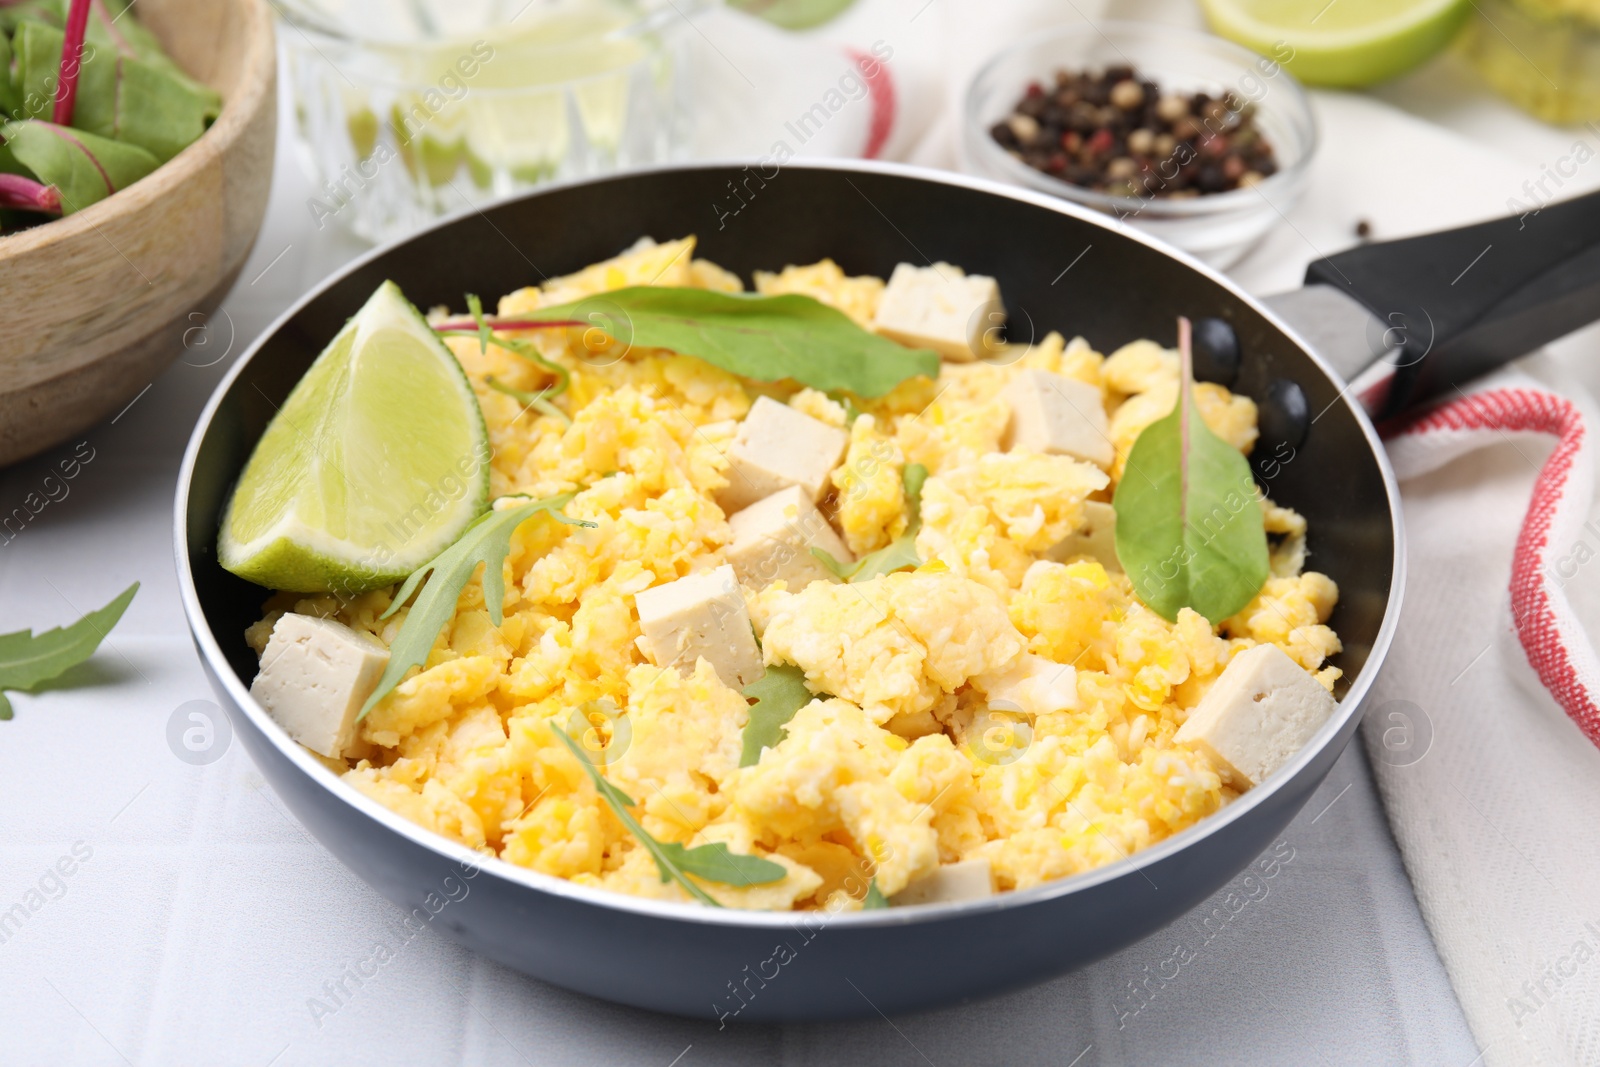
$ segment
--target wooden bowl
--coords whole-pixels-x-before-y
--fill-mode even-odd
[[[219,91],[225,101],[219,118],[203,136],[146,178],[81,212],[0,239],[0,304],[5,320],[0,335],[0,465],[9,464],[65,440],[121,409],[182,351],[185,331],[205,323],[235,280],[255,240],[269,196],[276,132],[276,59],[272,19],[265,0],[140,0],[136,12],[185,72]]]

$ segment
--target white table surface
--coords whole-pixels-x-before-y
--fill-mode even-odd
[[[1282,838],[1293,854],[1268,891],[1203,946],[1184,922],[1083,971],[995,1001],[895,1019],[824,1025],[716,1027],[617,1007],[523,977],[426,930],[332,1016],[316,1020],[307,1003],[349,963],[365,958],[398,912],[306,836],[240,749],[219,735],[209,763],[181,761],[167,734],[181,705],[211,699],[178,606],[170,540],[176,465],[198,411],[230,361],[291,301],[364,246],[334,229],[316,230],[304,204],[311,186],[281,151],[266,227],[235,291],[182,357],[119,417],[83,435],[94,456],[57,500],[0,548],[0,630],[56,625],[106,601],[135,578],[144,586],[103,651],[48,692],[15,696],[16,720],[0,725],[0,913],[46,882],[44,903],[0,943],[0,1062],[7,1064],[647,1064],[929,1064],[1020,1063],[1473,1064],[1478,1054],[1421,920],[1357,745]],[[1492,98],[1446,57],[1376,95],[1430,122],[1391,129],[1414,152],[1382,161],[1410,226],[1453,178],[1429,140],[1443,126],[1505,151],[1498,174],[1530,176],[1570,147],[1575,135],[1538,126]],[[1337,172],[1238,273],[1257,288],[1292,283],[1314,244],[1337,248],[1357,209],[1382,219],[1385,203],[1343,203]],[[1139,1013],[1118,1020],[1128,982],[1142,981],[1182,938],[1198,956]],[[0,473],[0,512],[7,513],[38,487],[71,445]],[[90,856],[57,885],[45,873],[75,849]],[[1482,216],[1500,209],[1497,188],[1478,184]],[[1327,98],[1318,104],[1363,113],[1367,101]]]

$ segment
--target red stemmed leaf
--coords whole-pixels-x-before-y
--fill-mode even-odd
[[[1214,624],[1220,624],[1250,603],[1270,575],[1269,553],[1259,494],[1246,456],[1210,429],[1195,406],[1189,320],[1179,318],[1180,380],[1173,412],[1147,426],[1136,439],[1114,495],[1116,554],[1141,602],[1171,622],[1183,607],[1191,608]]]
[[[65,30],[65,37],[61,57],[52,118],[55,125],[70,126],[75,108],[78,80],[82,65],[83,49],[92,0],[71,0]]]
[[[58,216],[62,213],[60,190],[52,185],[46,185],[21,175],[0,173],[0,208],[22,210]]]

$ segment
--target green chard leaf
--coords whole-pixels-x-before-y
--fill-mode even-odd
[[[790,380],[824,391],[844,390],[862,397],[880,397],[905,380],[918,375],[937,376],[940,357],[931,350],[910,349],[866,331],[840,311],[802,295],[763,296],[674,287],[641,286],[620,289],[517,317],[519,322],[589,322],[625,345],[668,350],[700,358],[732,373],[763,382]]]
[[[24,22],[37,21],[61,29],[65,23],[67,0],[8,0],[0,5],[0,34],[8,36],[14,35]]]
[[[722,907],[704,889],[689,879],[688,875],[723,884],[742,887],[781,881],[788,873],[782,865],[760,857],[733,853],[725,843],[717,842],[690,848],[678,843],[660,841],[647,832],[628,809],[636,806],[636,802],[603,776],[575,739],[552,722],[549,727],[586,770],[600,795],[616,816],[647,850],[656,864],[661,882],[676,880],[692,897],[709,906]]]
[[[145,149],[162,164],[200,137],[221,111],[220,95],[182,74],[172,63],[154,63],[105,45],[94,48],[81,65],[72,128]],[[60,30],[37,20],[21,23],[14,39],[16,83],[22,97],[21,118],[34,119],[51,115],[65,37]]]
[[[136,0],[93,0],[86,39],[91,45],[111,47],[118,55],[127,58],[135,58],[152,65],[177,72],[179,68],[167,54],[154,34],[140,22],[132,9]]]
[[[763,749],[777,746],[786,735],[786,725],[799,710],[818,697],[805,686],[803,671],[799,667],[788,665],[774,665],[768,667],[762,677],[744,688],[743,695],[757,701],[750,707],[748,723],[743,732],[743,745],[740,767],[754,766],[759,763]]]
[[[875,910],[889,908],[889,902],[878,887],[874,878],[869,883],[868,891],[862,905],[862,910]]]
[[[1117,554],[1141,601],[1168,620],[1175,620],[1180,609],[1188,606],[1216,625],[1250,603],[1270,574],[1263,515],[1248,459],[1210,430],[1194,407],[1189,320],[1180,318],[1181,388],[1173,412],[1147,427],[1137,438],[1114,496]]]
[[[455,543],[408,577],[381,618],[389,618],[422,587],[390,650],[390,659],[373,693],[367,698],[357,719],[362,718],[403,680],[410,668],[424,664],[445,625],[453,618],[459,596],[481,564],[484,568],[482,577],[485,605],[495,626],[503,622],[504,579],[503,564],[510,550],[510,539],[517,526],[539,514],[546,514],[564,524],[593,527],[594,523],[569,518],[559,512],[573,496],[567,494],[485,513],[472,523]]]
[[[41,120],[25,120],[0,124],[0,135],[7,155],[44,183],[59,190],[63,214],[71,214],[107,197],[154,171],[159,164],[152,155],[140,148]]]
[[[863,582],[900,569],[917,567],[922,564],[916,550],[916,539],[921,527],[920,500],[923,486],[928,476],[927,468],[920,464],[910,464],[905,467],[902,477],[909,515],[906,531],[887,546],[863,557],[852,564],[841,563],[824,550],[814,547],[809,551],[837,576],[851,583]]]
[[[140,587],[136,581],[104,607],[89,613],[73,624],[34,635],[29,629],[0,635],[0,720],[12,719],[12,708],[4,693],[5,689],[27,691],[88,660],[120,618]]]
[[[0,31],[0,114],[9,115],[13,114],[21,104],[20,94],[11,79],[12,53],[10,38],[5,32]]]

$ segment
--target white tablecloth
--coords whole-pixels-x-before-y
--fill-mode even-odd
[[[1286,860],[1268,890],[1207,941],[1184,922],[1086,970],[1000,1000],[884,1022],[727,1028],[657,1016],[578,996],[518,975],[425,931],[331,1016],[309,1005],[348,964],[363,959],[397,912],[306,836],[239,749],[220,733],[202,763],[173,740],[191,702],[212,699],[184,628],[173,575],[170,514],[178,460],[196,414],[230,360],[289,302],[363,247],[333,229],[317,231],[305,203],[312,189],[282,152],[267,225],[236,290],[183,357],[117,418],[86,433],[83,471],[18,534],[0,543],[0,630],[56,625],[106,601],[135,578],[144,586],[103,651],[49,692],[14,697],[16,720],[0,725],[0,916],[19,903],[25,916],[0,925],[0,1060],[6,1064],[647,1064],[819,1064],[1418,1063],[1469,1066],[1478,1055],[1422,923],[1358,747],[1353,745],[1279,846]],[[1395,196],[1364,200],[1333,170],[1239,275],[1258,288],[1290,284],[1314,249],[1333,251],[1357,216],[1400,229],[1426,229],[1451,183],[1470,190],[1464,217],[1500,209],[1499,184],[1463,180],[1438,155],[1471,151],[1433,126],[1405,123],[1363,101],[1332,97],[1318,103],[1381,124],[1407,149],[1375,162]],[[1496,175],[1531,176],[1571,145],[1572,135],[1543,129],[1483,95],[1446,59],[1379,94],[1434,121],[1515,150]],[[36,490],[67,447],[0,473],[0,514]],[[1154,973],[1180,940],[1196,955],[1145,1004],[1128,991]]]

